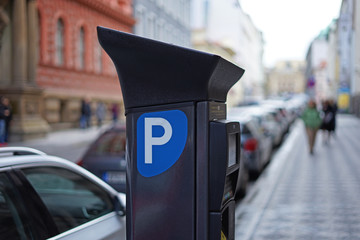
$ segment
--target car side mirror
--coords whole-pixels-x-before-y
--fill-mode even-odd
[[[118,193],[115,197],[114,201],[115,203],[115,209],[118,215],[123,216],[127,215],[126,214],[126,195],[122,193]]]

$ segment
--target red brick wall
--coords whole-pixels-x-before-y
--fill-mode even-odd
[[[84,72],[71,69],[62,69],[64,68],[45,66],[41,65],[38,69],[38,77],[37,81],[38,85],[45,89],[45,92],[53,92],[57,91],[57,95],[68,95],[72,97],[78,96],[80,98],[86,95],[90,96],[93,98],[106,98],[121,99],[121,91],[119,81],[117,76],[111,75],[100,74],[96,74],[92,72]]]
[[[102,70],[100,73],[96,63],[96,48],[99,47],[96,30],[97,25],[103,26],[131,33],[134,20],[131,15],[131,1],[127,0],[38,0],[39,22],[39,42],[40,46],[37,84],[47,92],[53,92],[58,91],[64,94],[71,93],[72,96],[77,95],[82,98],[86,94],[93,97],[100,96],[107,96],[110,98],[118,98],[121,94],[119,82],[113,65],[106,53],[102,49]],[[64,27],[64,64],[60,66],[56,64],[56,42],[55,38],[58,18],[63,19]],[[79,63],[78,50],[79,33],[81,26],[84,30],[85,34],[85,66],[82,70]]]

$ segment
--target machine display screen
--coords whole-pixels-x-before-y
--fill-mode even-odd
[[[237,134],[229,134],[228,138],[229,136],[228,142],[229,140],[228,149],[228,167],[230,167],[236,164],[237,162],[237,142],[236,140]]]

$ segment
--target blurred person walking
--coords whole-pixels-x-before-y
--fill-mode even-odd
[[[309,150],[310,154],[314,154],[314,148],[317,132],[321,124],[321,119],[320,114],[316,107],[316,104],[314,100],[310,100],[307,107],[304,111],[301,117],[303,121],[305,126],[308,139]]]
[[[323,134],[323,142],[324,144],[328,144],[330,141],[331,134],[335,131],[335,118],[336,110],[335,110],[333,105],[329,100],[325,100],[323,103],[322,113],[323,117],[322,118],[322,122],[320,128],[322,130]]]
[[[113,124],[116,124],[118,120],[119,111],[119,107],[118,104],[114,103],[112,106],[111,110],[112,114]]]
[[[338,108],[337,103],[333,100],[335,99],[330,99],[329,102],[332,107],[334,115],[334,124],[332,133],[335,137],[336,125],[336,118],[338,110]]]
[[[4,104],[4,99],[1,95],[0,100],[0,146],[2,146],[6,145],[5,141],[6,127],[6,121],[7,115],[8,117],[10,113],[9,111]]]
[[[91,113],[90,99],[86,97],[86,98],[82,100],[81,107],[80,127],[80,128],[84,129],[90,127]]]
[[[106,110],[105,105],[103,102],[98,102],[96,111],[97,123],[98,127],[101,127],[106,114]]]
[[[3,103],[5,110],[6,112],[7,110],[7,115],[5,117],[5,143],[8,143],[9,139],[10,124],[12,119],[12,110],[9,99],[5,97],[3,99]]]

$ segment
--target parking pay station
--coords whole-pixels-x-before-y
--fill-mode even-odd
[[[240,150],[240,130],[239,123],[226,121],[226,98],[228,90],[240,79],[244,70],[218,56],[172,45],[105,28],[98,27],[98,36],[100,43],[115,64],[121,85],[125,108],[127,135],[127,236],[128,240],[177,239],[181,240],[234,239],[234,196],[239,172]]]

